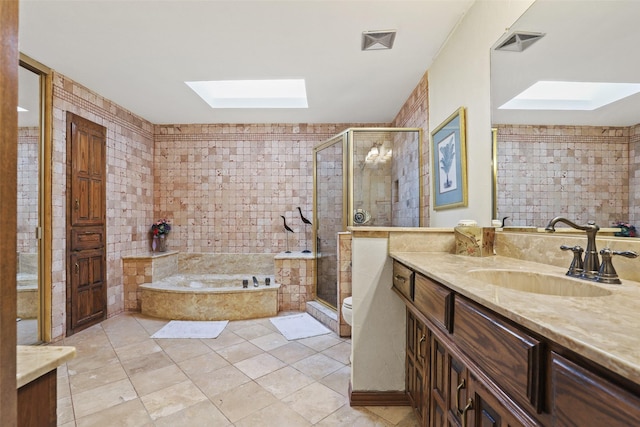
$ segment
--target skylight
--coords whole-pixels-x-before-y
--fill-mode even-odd
[[[189,81],[185,83],[213,108],[308,108],[305,83],[304,79],[279,79],[277,80],[236,80],[214,81]]]
[[[498,108],[501,109],[544,110],[593,110],[640,92],[640,84],[630,83],[605,83],[583,82],[543,81],[539,81],[509,101]]]

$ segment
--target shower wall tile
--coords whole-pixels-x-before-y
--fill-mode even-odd
[[[107,225],[107,288],[108,317],[121,312],[125,309],[122,257],[139,253],[147,253],[149,246],[149,228],[154,219],[153,182],[152,174],[154,145],[152,124],[59,73],[54,72],[53,76],[52,199],[53,234],[52,251],[52,339],[56,340],[63,337],[66,329],[65,298],[66,277],[65,268],[66,238],[65,224],[66,208],[66,112],[69,111],[107,128],[107,180],[106,185]]]
[[[278,299],[278,311],[306,311],[307,302],[315,299],[315,288],[314,284],[315,278],[315,260],[312,254],[308,254],[299,252],[285,253],[283,252],[276,255],[274,259],[275,265],[275,281],[280,284]]]
[[[498,217],[510,216],[508,225],[533,225],[542,226],[557,215],[566,216],[579,223],[594,220],[601,226],[607,226],[617,221],[629,221],[630,179],[635,172],[629,170],[629,158],[634,146],[630,142],[630,128],[622,127],[558,126],[498,125]]]
[[[350,232],[339,233],[338,240],[338,268],[339,272],[338,281],[338,299],[337,303],[338,319],[338,332],[341,337],[347,337],[351,336],[351,326],[347,324],[342,316],[342,303],[344,299],[352,295],[352,241],[352,237]]]
[[[420,154],[422,162],[422,169],[420,172],[420,185],[422,185],[422,196],[419,202],[423,208],[422,217],[422,222],[423,226],[429,226],[429,216],[430,196],[431,192],[429,176],[429,129],[428,120],[429,116],[428,93],[428,73],[425,73],[406,101],[395,118],[392,123],[392,127],[413,127],[422,129],[422,149]],[[412,187],[406,191],[416,192]]]

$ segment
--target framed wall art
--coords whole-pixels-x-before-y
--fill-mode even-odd
[[[431,133],[431,145],[433,164],[433,210],[439,210],[467,206],[467,177],[465,129],[465,112],[464,107],[460,107]]]

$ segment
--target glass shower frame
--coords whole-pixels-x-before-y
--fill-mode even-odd
[[[314,172],[313,179],[314,190],[313,205],[313,230],[314,252],[316,261],[315,276],[315,296],[317,300],[332,308],[337,308],[338,296],[337,233],[347,231],[348,227],[367,226],[422,226],[422,199],[423,195],[422,174],[422,128],[368,128],[350,128],[325,141],[314,148],[313,168]],[[372,207],[368,207],[354,197],[357,185],[356,167],[361,173],[366,167],[366,163],[373,164],[368,155],[375,146],[378,151],[378,155],[382,156],[385,149],[392,157],[395,146],[387,147],[369,140],[366,147],[369,152],[366,156],[361,152],[357,152],[359,137],[369,134],[407,133],[414,132],[417,145],[411,154],[417,166],[416,170],[411,171],[415,180],[418,193],[411,202],[417,213],[411,224],[393,224],[393,202],[399,202],[398,180],[393,181],[391,177],[385,177],[385,181],[377,186],[388,186],[389,201],[381,203],[385,206],[384,215],[376,214]],[[319,192],[328,190],[322,185],[327,183],[328,175],[322,175],[323,171],[318,165],[324,160],[318,158],[331,147],[341,149],[340,155],[341,167],[332,166],[330,170],[341,171],[342,176],[332,181],[334,191],[342,194],[332,194],[329,198],[320,196]],[[322,204],[331,204],[330,221],[324,213],[326,207]],[[338,155],[334,152],[331,161],[338,160]],[[377,217],[384,217],[387,221],[381,221]]]

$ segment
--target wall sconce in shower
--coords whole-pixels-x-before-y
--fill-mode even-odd
[[[365,163],[372,163],[385,162],[390,159],[392,155],[392,149],[387,149],[382,145],[374,145],[369,151],[365,159]]]

